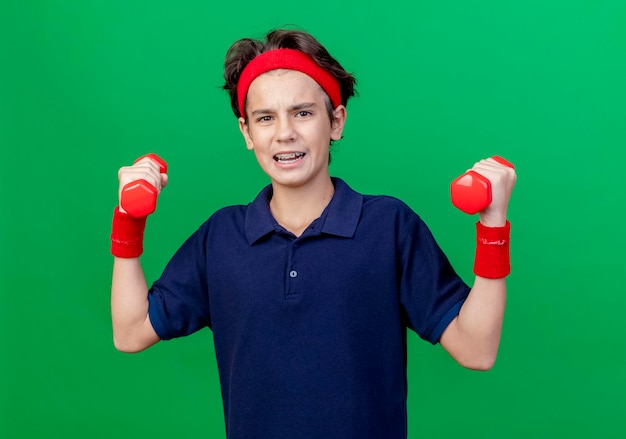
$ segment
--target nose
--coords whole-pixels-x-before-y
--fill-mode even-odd
[[[297,133],[293,121],[288,117],[279,118],[276,125],[277,129],[276,137],[279,142],[291,142],[296,139]]]

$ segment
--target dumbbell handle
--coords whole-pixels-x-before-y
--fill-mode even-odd
[[[453,181],[451,185],[451,198],[454,205],[465,213],[474,214],[484,209],[491,204],[492,198],[492,193],[490,181],[484,176],[474,171],[470,170]],[[510,168],[514,168],[514,165],[505,159],[499,156],[493,156],[492,158],[499,163]]]
[[[143,218],[154,212],[156,208],[158,193],[157,189],[147,181],[142,179],[128,183],[122,188],[120,202],[121,207],[130,215],[137,218]],[[160,173],[167,173],[167,163],[155,154],[151,153],[138,158],[135,163],[145,158],[152,160],[158,164],[160,169]]]

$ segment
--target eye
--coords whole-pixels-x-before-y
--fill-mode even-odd
[[[271,121],[271,116],[267,115],[263,116],[262,116],[256,119],[257,122],[267,122]]]
[[[296,117],[306,117],[311,115],[313,114],[309,111],[305,110],[301,110],[296,113]]]

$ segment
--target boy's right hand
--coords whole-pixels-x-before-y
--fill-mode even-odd
[[[166,164],[164,168],[162,164],[152,157],[162,160],[152,153],[137,160],[133,165],[120,168],[118,172],[119,187],[118,191],[119,207],[120,212],[127,213],[123,206],[129,207],[127,203],[130,198],[124,192],[126,187],[129,183],[138,182],[142,180],[153,187],[156,192],[156,196],[168,184],[168,177]]]

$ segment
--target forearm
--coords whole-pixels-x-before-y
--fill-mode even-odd
[[[500,340],[506,300],[506,279],[488,279],[477,276],[474,284],[459,314],[442,336],[441,343],[460,364],[471,369],[484,370],[490,369],[495,362],[498,351]]]
[[[481,219],[481,223],[477,224],[476,257],[474,267],[476,275],[474,284],[458,315],[452,322],[441,338],[442,345],[460,364],[471,369],[486,370],[491,368],[495,362],[499,346],[506,301],[506,276],[510,273],[509,250],[509,225],[505,218],[488,225],[483,224]]]
[[[159,340],[151,325],[148,314],[148,288],[139,258],[121,258],[115,257],[114,261],[111,294],[111,306],[114,342],[117,349],[126,352],[137,352],[147,348]]]

